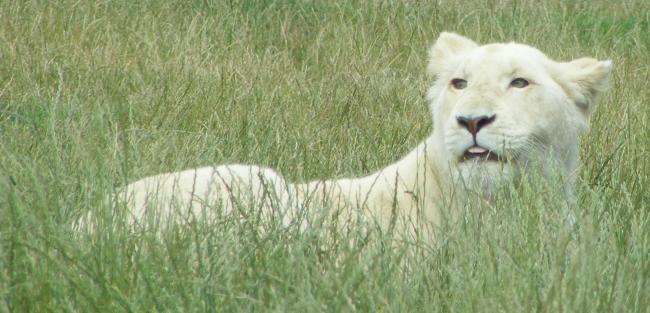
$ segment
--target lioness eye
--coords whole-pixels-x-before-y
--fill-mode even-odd
[[[467,87],[467,81],[463,79],[455,78],[456,79],[452,79],[450,83],[454,89],[459,89],[457,90],[464,89]]]
[[[511,87],[519,88],[523,88],[529,85],[529,81],[523,78],[516,78],[512,80],[510,84]]]

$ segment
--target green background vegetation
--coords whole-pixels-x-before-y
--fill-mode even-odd
[[[648,1],[306,1],[196,1],[24,1],[0,1],[0,312],[180,312],[292,311],[306,312],[650,312],[650,125],[650,5]],[[83,236],[73,231],[73,221],[88,210],[111,214],[103,199],[118,186],[150,174],[219,163],[257,163],[276,168],[292,181],[365,174],[391,163],[410,150],[431,131],[431,119],[425,102],[427,49],[442,30],[455,31],[481,42],[516,41],[538,47],[554,59],[567,60],[585,56],[615,61],[611,90],[605,94],[582,143],[575,226],[566,225],[558,212],[563,200],[555,193],[523,186],[517,196],[463,208],[463,221],[443,227],[445,235],[436,243],[416,243],[392,250],[385,236],[377,233],[354,244],[323,243],[315,236],[277,229],[264,235],[256,234],[254,225],[227,223],[179,229],[160,240],[153,235],[129,233],[119,222],[105,224],[94,234]]]

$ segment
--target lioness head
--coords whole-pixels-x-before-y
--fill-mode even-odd
[[[545,175],[553,171],[564,176],[567,188],[572,184],[571,175],[577,166],[578,152],[578,136],[587,129],[587,118],[594,108],[596,96],[606,88],[612,65],[610,61],[599,61],[588,57],[564,63],[551,60],[538,50],[529,46],[514,43],[479,45],[467,38],[451,33],[442,33],[430,51],[429,73],[435,80],[428,92],[434,123],[434,132],[430,139],[435,147],[433,154],[436,161],[453,179],[479,183],[482,188],[490,190],[502,182],[512,180],[524,169],[536,163]]]

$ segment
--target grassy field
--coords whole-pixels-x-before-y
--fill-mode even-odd
[[[580,312],[650,312],[650,2],[646,1],[447,1],[288,1],[221,0],[156,1],[22,0],[0,2],[0,312]],[[147,175],[197,166],[235,162],[273,166],[292,181],[364,174],[387,165],[409,151],[431,131],[431,119],[425,102],[427,49],[442,30],[456,31],[482,43],[513,40],[536,46],[553,58],[564,60],[587,56],[615,61],[611,90],[604,95],[582,144],[580,178],[577,185],[576,225],[566,225],[558,213],[562,197],[530,186],[492,204],[463,207],[461,222],[443,225],[444,234],[437,243],[419,243],[391,249],[389,238],[377,233],[352,245],[320,241],[318,235],[275,229],[264,235],[256,234],[254,225],[231,222],[173,230],[161,240],[154,235],[129,233],[119,221],[105,224],[94,235],[82,236],[72,230],[73,221],[88,210],[111,214],[103,199],[117,187]]]

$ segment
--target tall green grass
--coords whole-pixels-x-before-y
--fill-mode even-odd
[[[153,311],[400,312],[650,312],[650,125],[650,6],[647,1],[469,1],[109,1],[32,1],[0,1],[0,312],[149,312]],[[462,219],[443,225],[443,236],[434,243],[422,242],[395,248],[385,234],[344,234],[342,241],[323,241],[317,232],[302,233],[277,227],[262,235],[251,225],[232,220],[173,230],[161,238],[154,234],[128,232],[120,222],[108,223],[93,235],[81,236],[72,229],[73,220],[91,210],[110,216],[111,208],[102,200],[118,186],[150,174],[218,163],[252,163],[275,167],[291,181],[365,174],[389,164],[410,150],[431,131],[431,119],[425,101],[427,48],[442,30],[457,31],[480,42],[517,41],[536,46],[553,58],[564,60],[585,56],[614,59],[615,67],[611,90],[603,97],[582,144],[582,166],[576,188],[575,225],[565,223],[558,209],[566,204],[560,196],[533,182],[490,204],[472,203],[460,208]]]

